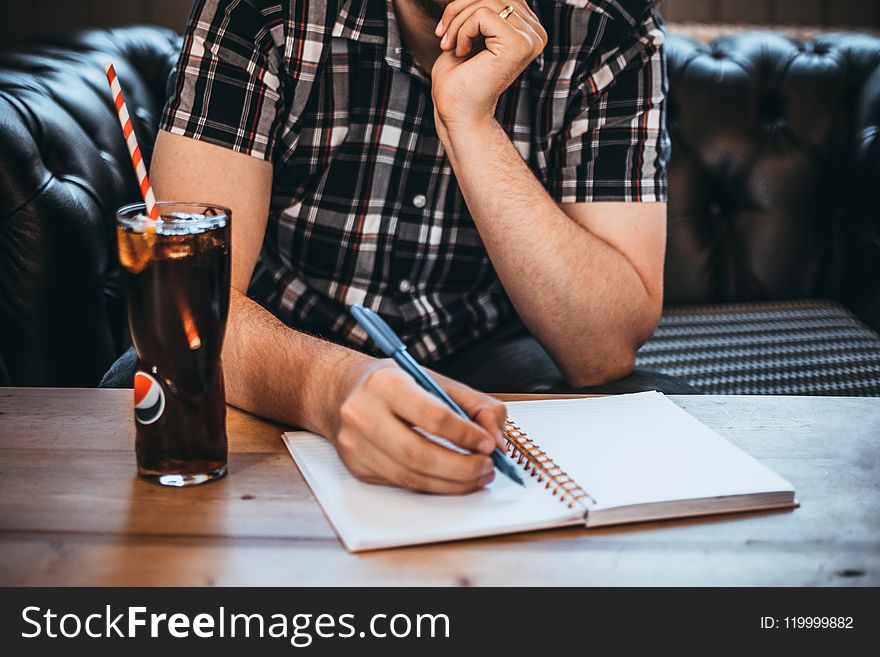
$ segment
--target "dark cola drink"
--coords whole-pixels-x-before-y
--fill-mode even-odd
[[[230,212],[226,209],[191,204],[159,203],[162,218],[156,223],[145,217],[143,204],[128,206],[119,210],[117,228],[122,282],[126,298],[129,326],[138,358],[134,384],[137,468],[140,475],[165,485],[182,486],[203,483],[225,475],[227,463],[226,411],[221,353],[228,312],[230,284]]]

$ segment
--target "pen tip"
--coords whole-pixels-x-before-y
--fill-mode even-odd
[[[526,487],[521,477],[512,469],[508,467],[506,474],[516,483],[523,487]]]

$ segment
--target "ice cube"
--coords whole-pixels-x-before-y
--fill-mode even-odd
[[[137,274],[144,270],[149,263],[152,256],[156,240],[156,233],[154,224],[146,223],[141,231],[126,229],[121,226],[117,228],[117,235],[120,264],[132,273]]]
[[[194,252],[194,246],[192,238],[186,235],[162,235],[158,250],[157,257],[164,259],[176,260],[191,256]]]

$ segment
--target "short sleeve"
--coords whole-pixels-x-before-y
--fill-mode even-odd
[[[169,132],[229,148],[235,151],[266,160],[271,159],[276,123],[282,112],[281,66],[284,41],[280,26],[272,28],[263,13],[249,0],[200,0],[195,2],[185,31],[175,76],[172,80],[160,127]]]
[[[666,173],[669,153],[669,141],[665,122],[667,83],[662,44],[664,36],[662,28],[649,15],[629,40],[613,51],[602,54],[602,64],[579,82],[580,89],[561,139],[552,155],[547,190],[560,203],[610,201],[649,202],[665,201],[667,197]]]

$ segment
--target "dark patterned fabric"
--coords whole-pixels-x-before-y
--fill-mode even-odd
[[[755,304],[731,304],[666,309],[655,336],[638,353],[637,366],[679,376],[708,393],[723,394],[764,394],[880,396],[880,335],[862,323],[843,307],[833,302],[812,300]]]
[[[348,313],[348,306],[359,302],[380,313],[398,332],[418,359],[433,362],[479,340],[514,312],[490,262],[435,129],[429,78],[403,46],[391,0],[198,0],[186,28],[176,80],[161,125],[166,130],[273,162],[275,175],[267,234],[249,294],[289,325],[356,347],[366,344],[366,335]],[[533,0],[532,4],[551,37],[543,53],[500,98],[496,117],[536,176],[558,202],[659,201],[666,199],[665,71],[661,48],[665,36],[654,9],[657,0]]]

